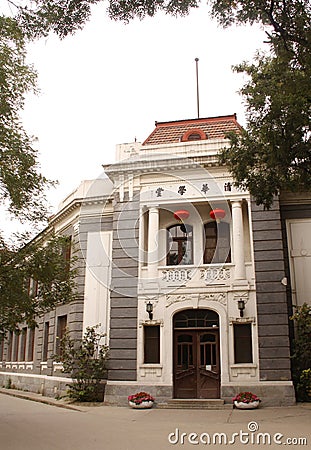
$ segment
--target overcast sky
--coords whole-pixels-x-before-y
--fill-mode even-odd
[[[53,36],[29,46],[29,62],[33,63],[39,74],[40,95],[28,98],[23,117],[25,128],[39,139],[37,146],[40,152],[40,162],[44,175],[59,182],[59,186],[48,195],[53,208],[84,179],[95,178],[101,174],[101,165],[114,162],[115,144],[143,140],[154,130],[154,122],[196,118],[196,95],[195,58],[199,57],[200,101],[200,117],[206,117],[237,113],[239,123],[245,124],[242,99],[237,92],[243,83],[243,76],[232,72],[231,66],[245,60],[251,60],[257,49],[264,47],[264,32],[257,27],[234,27],[224,30],[209,18],[207,8],[203,5],[185,18],[175,18],[159,14],[154,19],[136,20],[127,25],[111,21],[108,17],[103,4],[95,7],[91,20],[82,31],[61,41]]]

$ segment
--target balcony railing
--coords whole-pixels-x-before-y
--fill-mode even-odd
[[[163,266],[158,267],[157,277],[151,276],[147,266],[141,271],[140,285],[142,289],[149,289],[151,285],[150,280],[159,282],[162,289],[176,287],[186,286],[193,288],[216,287],[230,288],[234,282],[235,265],[230,263],[231,264],[216,264],[196,266],[195,265]],[[252,285],[254,281],[254,277],[252,265],[249,261],[246,265],[246,279]]]
[[[200,269],[200,278],[207,284],[226,284],[230,282],[231,276],[231,272],[230,268],[222,267],[224,266],[221,266],[217,267],[212,267]]]
[[[182,266],[164,267],[158,269],[162,275],[162,281],[170,284],[174,283],[178,284],[191,282],[191,284],[203,285],[229,285],[232,280],[232,266],[215,265],[215,266],[204,267],[186,266]]]
[[[186,282],[191,280],[192,278],[192,269],[184,268],[168,268],[164,270],[162,270],[162,279],[163,281],[172,282],[181,282],[185,281]]]

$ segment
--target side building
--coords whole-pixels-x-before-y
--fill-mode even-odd
[[[19,350],[9,354],[8,347],[16,345],[14,339],[3,346],[1,380],[10,377],[15,386],[54,395],[61,390],[65,381],[58,365],[49,358],[57,349],[57,341],[66,326],[79,339],[87,326],[99,324],[106,333],[110,351],[109,370],[105,398],[106,403],[125,404],[127,396],[139,390],[147,390],[161,403],[174,399],[216,399],[228,401],[240,390],[251,390],[261,397],[265,405],[289,405],[295,402],[290,363],[290,332],[289,319],[293,304],[307,302],[311,272],[310,259],[311,196],[282,194],[268,211],[256,205],[248,192],[238,190],[225,166],[219,166],[217,152],[228,144],[226,132],[241,130],[234,114],[220,117],[157,123],[154,130],[143,143],[117,145],[117,163],[104,167],[107,178],[84,183],[66,199],[50,224],[57,232],[71,235],[74,246],[79,253],[78,302],[58,308],[39,320],[39,326],[33,337],[33,357],[25,355]]]
[[[86,327],[101,323],[104,330],[109,329],[109,291],[111,258],[109,252],[112,224],[112,183],[107,179],[103,179],[83,181],[78,188],[64,199],[55,215],[50,219],[49,226],[42,234],[48,234],[52,232],[69,237],[71,244],[67,257],[75,256],[77,260],[77,274],[76,285],[78,294],[74,302],[62,305],[37,319],[38,327],[31,329],[24,325],[20,324],[20,333],[9,332],[5,341],[0,344],[0,384],[49,396],[55,397],[65,394],[68,379],[62,372],[62,364],[54,362],[53,355],[60,353],[59,342],[68,328],[72,338],[80,339]],[[32,280],[29,287],[32,291],[38,287]],[[98,250],[107,247],[107,255]]]

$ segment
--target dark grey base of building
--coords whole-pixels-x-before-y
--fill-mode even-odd
[[[263,382],[240,385],[223,385],[221,388],[221,398],[227,403],[232,403],[232,398],[238,393],[242,391],[250,391],[257,395],[262,401],[262,406],[290,406],[296,404],[294,388],[291,382],[281,381],[277,382]],[[5,387],[9,387],[25,391],[38,393],[49,397],[58,398],[66,395],[67,385],[71,380],[63,377],[9,372],[0,372],[0,386]],[[128,404],[128,396],[141,391],[145,391],[154,396],[157,403],[164,403],[173,398],[173,385],[153,385],[134,382],[123,382],[108,380],[105,392],[105,403],[110,405],[125,406]]]
[[[296,403],[295,394],[294,388],[291,382],[279,381],[281,382],[263,382],[258,383],[241,385],[223,385],[221,388],[221,397],[228,403],[232,402],[232,398],[238,393],[247,391],[257,395],[261,400],[263,406],[271,407],[286,406],[291,406]]]
[[[291,382],[279,381],[281,382],[262,382],[239,385],[230,384],[221,386],[221,398],[227,403],[232,403],[232,398],[238,393],[244,391],[250,391],[257,395],[262,400],[262,406],[272,406],[276,407],[283,406],[291,406],[296,403],[294,387]],[[109,404],[121,406],[127,405],[127,397],[137,392],[144,391],[154,396],[157,403],[164,403],[173,398],[173,385],[146,385],[135,382],[119,382],[108,381],[105,393],[105,402]]]

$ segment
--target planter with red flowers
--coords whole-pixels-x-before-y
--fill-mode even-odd
[[[140,392],[135,394],[128,397],[128,402],[130,407],[134,409],[147,409],[152,408],[153,405],[155,400],[151,395],[145,392]]]
[[[261,400],[254,394],[250,392],[241,392],[235,396],[232,400],[234,404],[235,407],[239,409],[254,409],[258,407]]]

